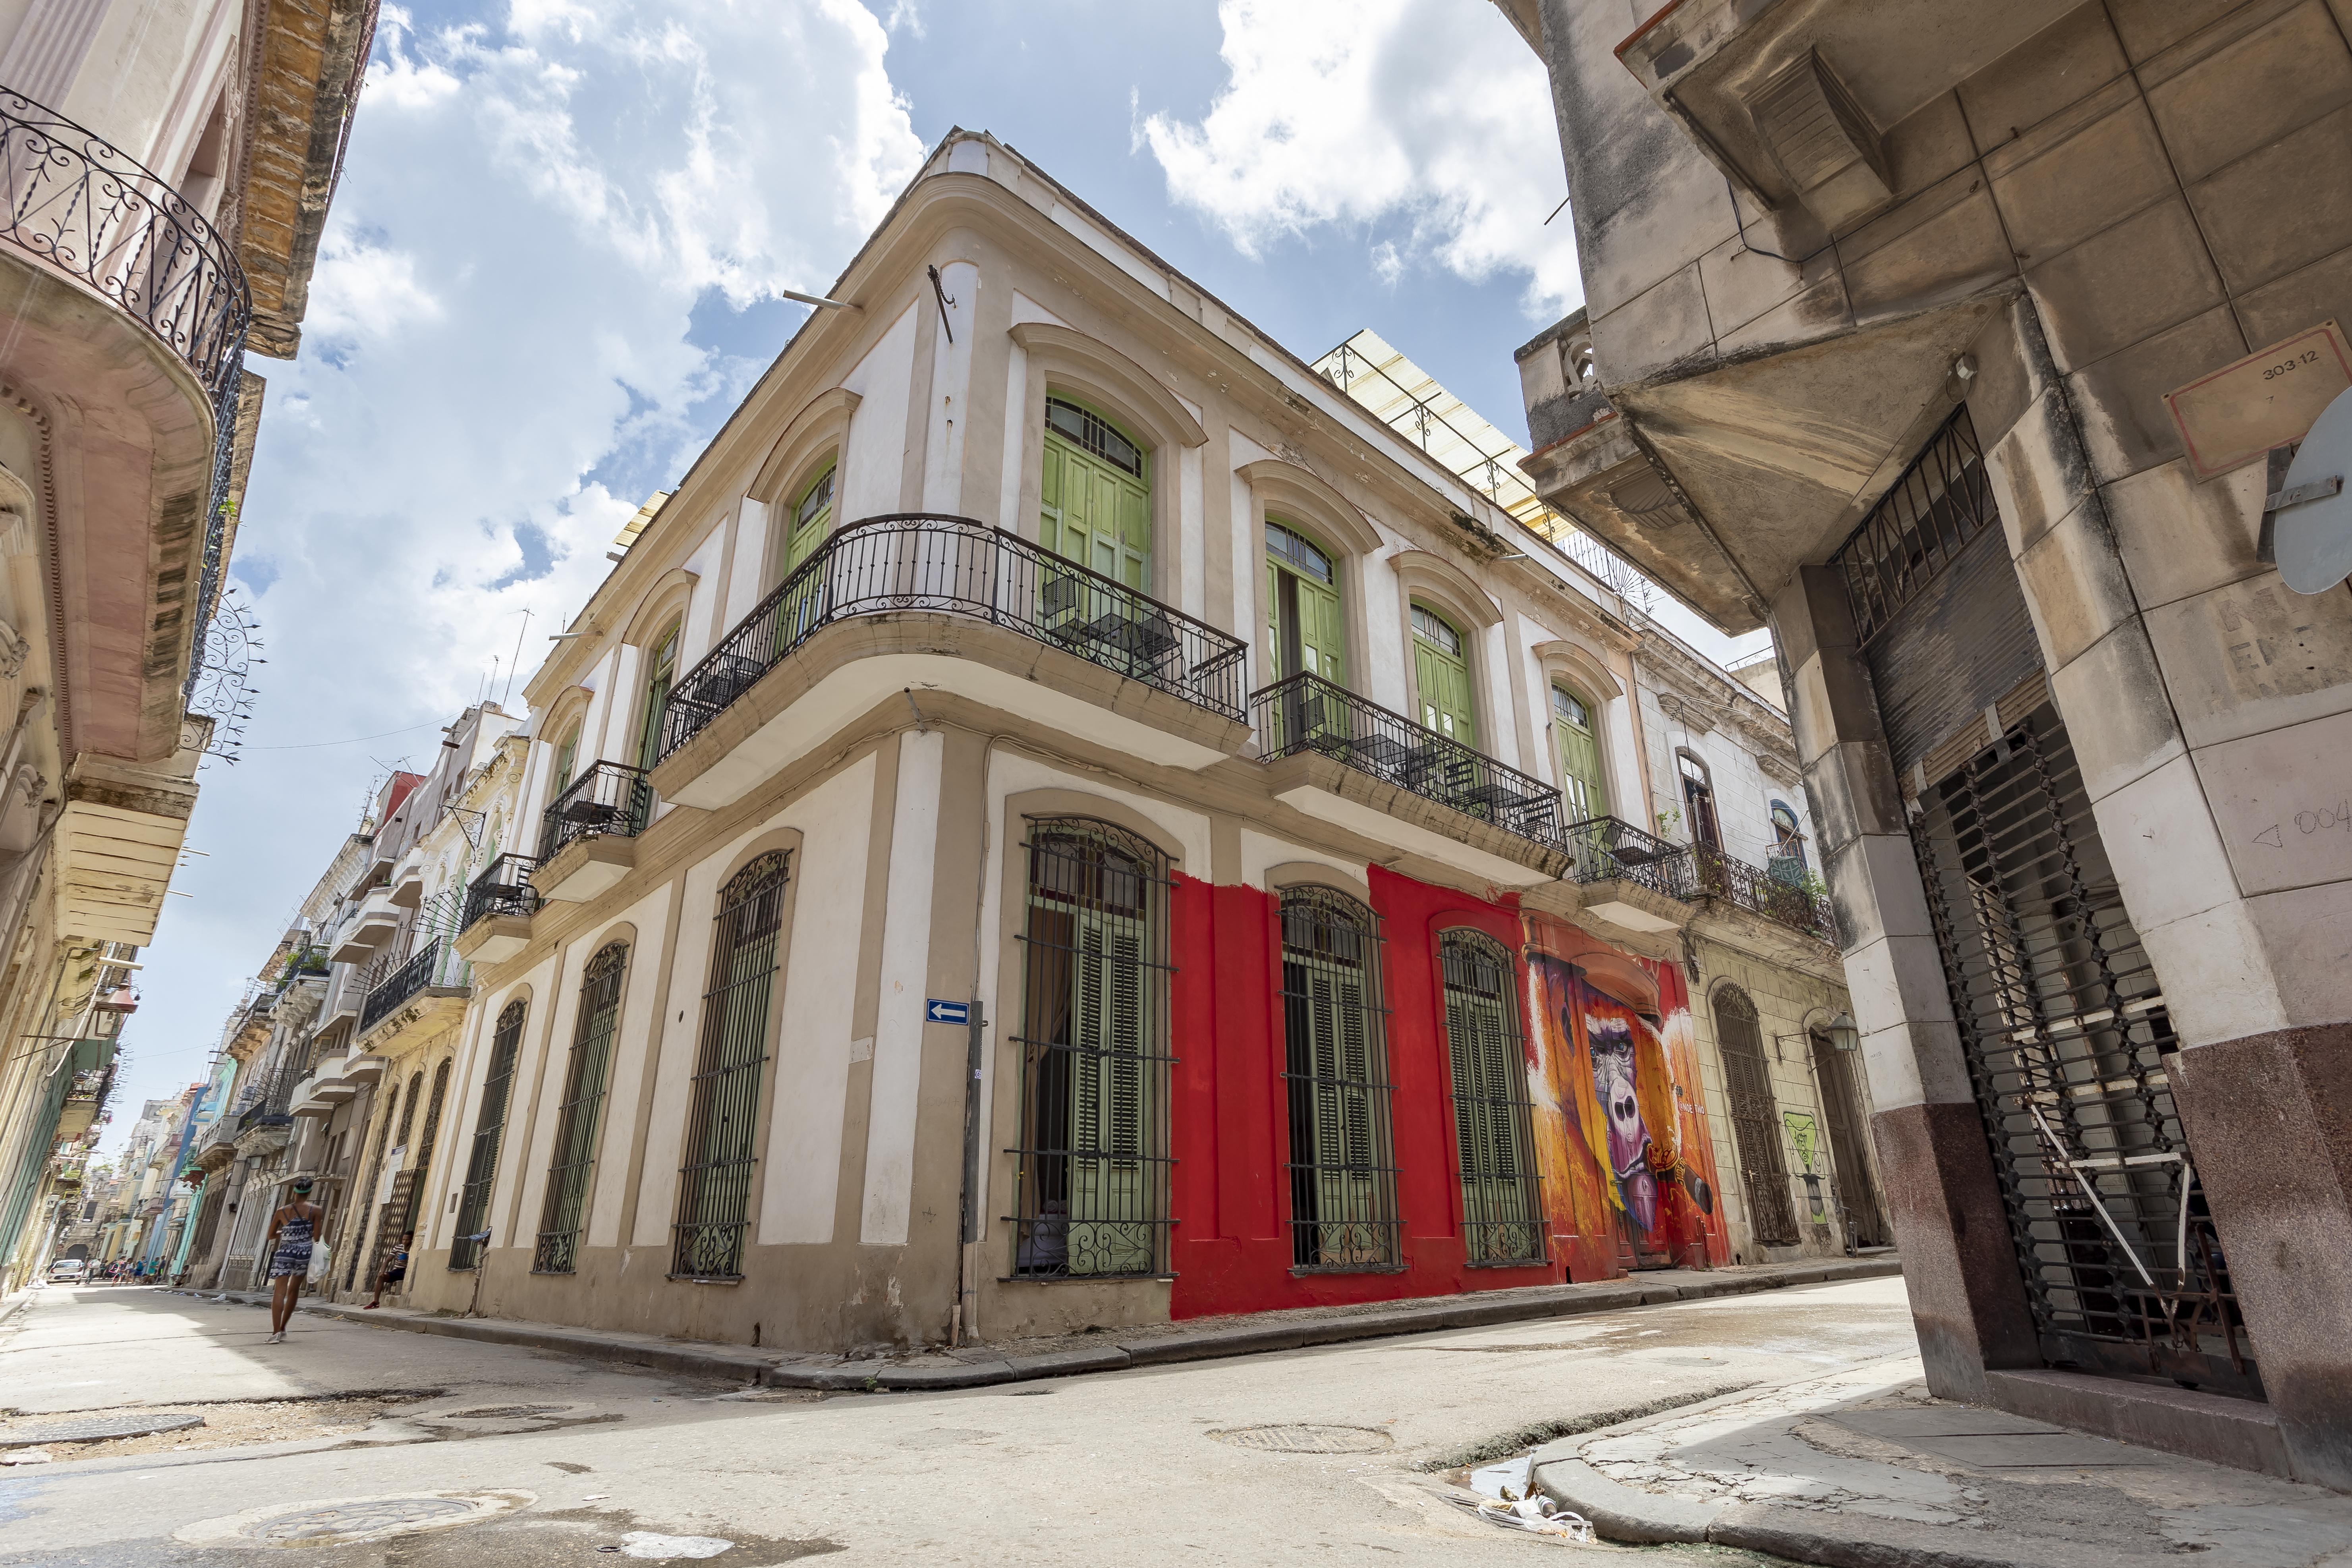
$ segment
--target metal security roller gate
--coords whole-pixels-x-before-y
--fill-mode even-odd
[[[2172,1379],[2217,1391],[2260,1396],[2261,1380],[2171,1093],[2165,1055],[2177,1048],[2158,980],[2126,912],[2048,681],[1972,427],[1964,406],[1942,428],[1838,553],[1901,787],[1958,1026],[2043,1355],[2052,1364]]]

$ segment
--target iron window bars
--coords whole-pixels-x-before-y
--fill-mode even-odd
[[[1083,818],[1048,818],[1030,824],[1021,1033],[1020,1131],[1016,1158],[1013,1278],[1036,1279],[1155,1277],[1169,1269],[1171,1208],[1169,1003],[1168,918],[1171,879],[1165,856],[1146,840],[1107,823]]]
[[[192,203],[149,169],[92,132],[24,96],[0,89],[0,182],[5,182],[0,237],[82,281],[148,329],[185,363],[210,396],[215,422],[215,448],[197,585],[189,628],[190,670],[183,696],[192,697],[202,671],[205,637],[217,596],[227,494],[242,379],[242,350],[252,314],[249,289],[233,247]]]
[[[491,1051],[457,1213],[448,1267],[454,1271],[474,1268],[479,1262],[483,1245],[470,1238],[480,1234],[488,1216],[527,1010],[525,1002],[515,1000],[500,1012],[494,1028]]]
[[[530,879],[538,864],[537,858],[507,852],[495,858],[468,886],[459,930],[468,929],[481,920],[496,916],[531,916],[541,903]]]
[[[1795,1245],[1801,1238],[1782,1148],[1780,1122],[1766,1065],[1758,1013],[1749,998],[1737,987],[1726,986],[1715,994],[1713,1008],[1719,1056],[1753,1238],[1759,1245]]]
[[[430,940],[388,978],[370,989],[361,1010],[358,1029],[363,1034],[426,987],[461,988],[467,983],[469,968],[444,938],[436,936]]]
[[[1711,846],[1696,844],[1690,847],[1691,896],[1717,898],[1798,931],[1833,943],[1837,938],[1829,900],[1727,855]]]
[[[644,769],[609,761],[599,761],[568,783],[544,810],[537,858],[543,865],[572,843],[590,837],[634,837],[642,832],[649,821],[653,797]]]
[[[859,521],[834,532],[670,690],[665,709],[662,756],[671,756],[819,628],[852,617],[904,612],[953,613],[1003,626],[1232,719],[1243,719],[1245,647],[1240,640],[1013,533],[962,517],[898,513]]]
[[[1998,510],[1966,404],[1955,411],[1832,559],[1843,573],[1860,638],[1866,642],[1887,625],[1896,611],[1915,597],[1987,526],[1998,526]]]
[[[2260,1397],[2260,1377],[2172,1097],[2164,1056],[2178,1047],[2156,973],[2131,922],[2097,832],[2083,778],[2056,710],[2043,702],[1923,796],[1913,836],[1953,1004],[2029,1300],[2045,1355],[2054,1363],[2173,1379]]]
[[[1253,717],[1266,762],[1310,752],[1332,757],[1346,766],[1529,839],[1557,842],[1559,831],[1559,792],[1448,736],[1442,735],[1311,672],[1300,672],[1252,695]]]
[[[570,1052],[541,1223],[534,1251],[533,1272],[572,1273],[576,1268],[579,1242],[587,1207],[604,1100],[608,1088],[613,1044],[627,958],[626,943],[608,943],[590,960],[583,973],[574,1039]]]
[[[693,1079],[674,1233],[673,1278],[716,1279],[740,1279],[756,1152],[760,1093],[765,1062],[783,904],[791,868],[787,852],[771,852],[752,859],[721,889],[698,1059]]]
[[[1467,1265],[1472,1267],[1522,1266],[1544,1262],[1543,1228],[1516,963],[1501,944],[1481,932],[1457,928],[1440,934],[1439,952]]]
[[[1285,891],[1280,909],[1292,1223],[1295,1271],[1392,1271],[1402,1268],[1392,1142],[1378,917],[1360,901],[1329,889],[1309,887]]]

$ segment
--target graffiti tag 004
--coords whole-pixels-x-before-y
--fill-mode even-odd
[[[2306,837],[2328,830],[2343,830],[2352,834],[2352,801],[2345,801],[2334,807],[2300,811],[2291,819],[2300,835]],[[2252,837],[2252,842],[2276,849],[2284,849],[2284,824],[2274,824]]]

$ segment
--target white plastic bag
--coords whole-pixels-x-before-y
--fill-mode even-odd
[[[312,1243],[306,1275],[307,1282],[315,1286],[324,1284],[331,1268],[330,1247],[322,1239]]]

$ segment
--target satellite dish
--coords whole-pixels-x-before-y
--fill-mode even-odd
[[[2269,499],[2268,509],[2273,512],[2274,559],[2285,584],[2300,595],[2321,595],[2352,574],[2352,494],[2347,494],[2345,480],[2352,472],[2352,389],[2337,395],[2317,416],[2289,468],[2281,490]]]

